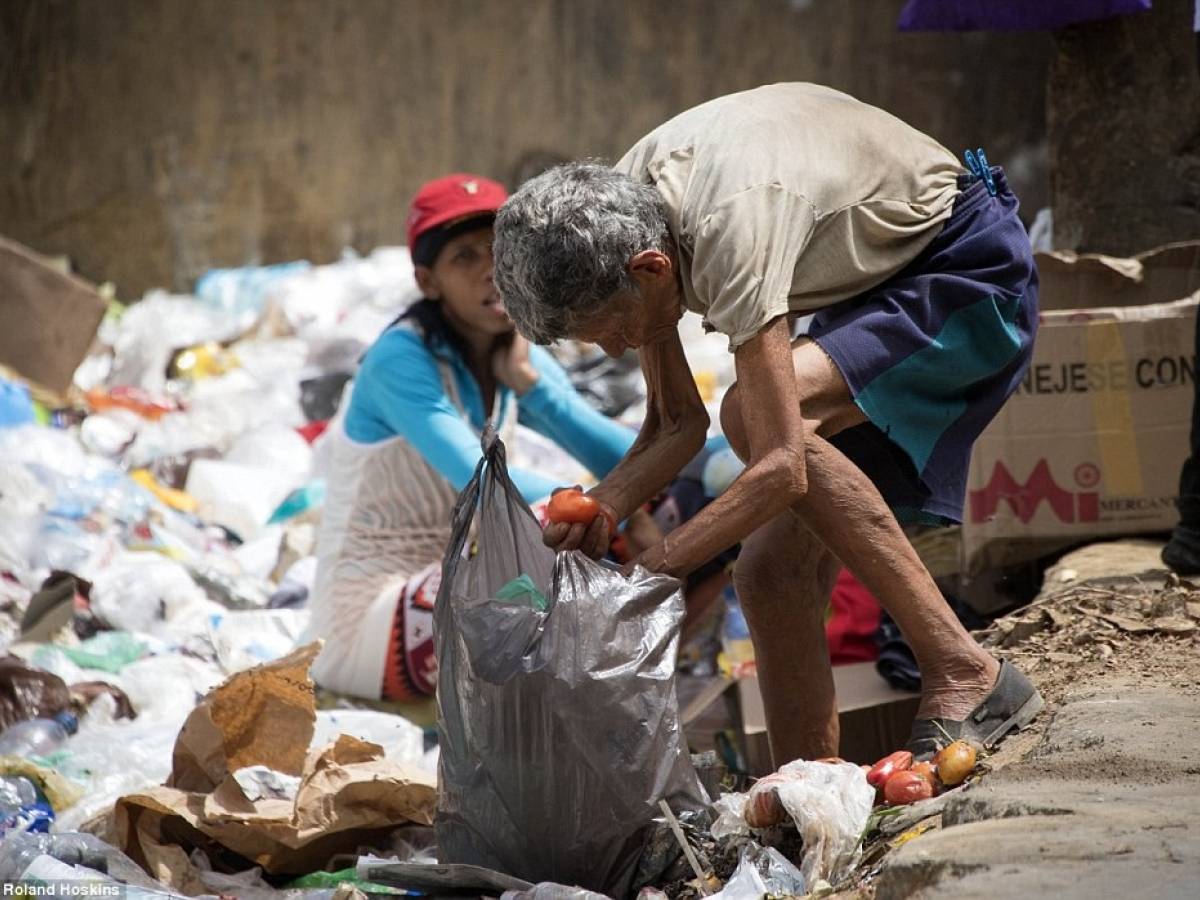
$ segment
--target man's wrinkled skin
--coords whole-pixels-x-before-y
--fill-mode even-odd
[[[735,570],[735,583],[755,645],[772,752],[776,763],[836,755],[838,747],[838,719],[824,630],[824,611],[838,570],[843,561],[891,614],[911,644],[922,673],[923,695],[919,715],[963,719],[982,701],[996,681],[999,664],[975,643],[956,619],[873,483],[825,438],[865,420],[839,370],[815,343],[804,339],[792,345],[788,317],[780,316],[735,351],[736,384],[727,394],[720,413],[723,431],[747,467],[725,493],[634,561],[648,569],[681,577],[740,540],[744,545]],[[709,421],[675,329],[683,309],[675,261],[665,253],[644,250],[629,263],[638,292],[619,294],[575,329],[574,338],[599,344],[611,356],[638,347],[648,390],[647,418],[629,455],[590,493],[623,520],[662,489],[702,447]],[[558,549],[580,548],[596,559],[608,548],[608,525],[600,516],[589,526],[548,526],[545,543]]]

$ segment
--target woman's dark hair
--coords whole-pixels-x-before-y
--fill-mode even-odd
[[[461,356],[466,357],[468,348],[465,341],[451,325],[446,318],[440,301],[423,298],[412,305],[387,327],[390,328],[401,321],[410,320],[415,324],[426,346],[433,350],[438,344],[447,345]]]
[[[467,344],[446,319],[441,302],[424,297],[410,307],[387,327],[391,328],[402,320],[411,320],[417,327],[427,347],[432,349],[440,343],[446,345],[463,357],[468,355]],[[474,214],[468,219],[432,229],[421,236],[412,250],[414,264],[432,267],[438,255],[448,242],[459,235],[484,228],[492,228],[495,218],[495,213]]]

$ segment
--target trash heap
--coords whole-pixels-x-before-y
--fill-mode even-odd
[[[439,864],[435,819],[451,803],[479,806],[479,792],[437,790],[438,747],[427,709],[422,723],[319,692],[307,674],[320,645],[298,646],[315,573],[314,543],[325,488],[321,438],[364,351],[417,294],[406,249],[386,248],[323,267],[305,263],[209,272],[190,296],[154,292],[127,307],[113,301],[66,394],[48,395],[10,371],[0,371],[0,880],[121,882],[130,896],[342,897],[369,894],[472,892],[509,897],[597,897],[589,890],[526,882],[495,865]],[[624,824],[639,836],[611,867],[624,887],[648,897],[799,895],[849,879],[884,800],[896,800],[852,763],[793,761],[743,794],[691,770],[677,720],[672,680],[682,601],[648,655],[644,627],[632,608],[612,617],[650,690],[597,683],[584,718],[613,696],[627,715],[625,739],[598,721],[564,724],[565,699],[546,704],[558,686],[513,685],[495,672],[487,697],[525,698],[546,717],[534,728],[489,738],[498,747],[534,744],[561,729],[594,735],[574,751],[604,761],[590,776],[601,784],[625,761],[629,824],[614,813],[589,832],[583,780],[555,788],[525,766],[519,795],[570,797],[572,820],[590,840],[626,841]],[[634,369],[567,350],[564,360],[596,405],[636,425],[644,408]],[[696,329],[684,341],[713,420],[733,373],[723,342]],[[485,562],[498,577],[523,586],[500,612],[553,635],[565,619],[520,599],[532,595],[513,567],[533,550]],[[509,457],[574,483],[579,466],[547,442],[521,429]],[[457,844],[501,855],[520,852],[519,841],[479,832]],[[579,603],[592,603],[601,575],[582,570],[570,576]],[[490,791],[525,762],[491,759]],[[442,687],[461,706],[477,703],[475,727],[496,709]],[[474,670],[496,655],[461,651],[457,665]],[[931,770],[917,788],[903,802],[929,796],[939,784]],[[642,744],[633,737],[651,721],[670,731]],[[447,752],[452,771],[469,771],[463,745]],[[557,832],[541,823],[543,861]],[[644,757],[664,747],[659,776]],[[574,645],[566,632],[555,638],[561,652]]]
[[[426,730],[404,718],[324,697],[319,711],[305,662],[317,649],[296,647],[315,570],[315,528],[324,494],[321,461],[313,445],[333,413],[362,353],[417,293],[406,249],[383,248],[324,267],[301,264],[209,272],[189,296],[153,292],[127,307],[113,301],[67,392],[46,394],[11,371],[0,371],[0,846],[0,880],[116,878],[151,892],[277,896],[279,886],[318,870],[365,845],[392,851],[398,826],[430,831],[436,762]],[[338,882],[322,876],[295,889],[331,895]],[[363,801],[363,785],[389,779],[396,789]],[[419,858],[429,840],[417,835],[401,858]],[[292,676],[282,678],[272,668],[299,654]],[[202,805],[200,819],[173,816]],[[214,713],[233,690],[241,699]]]

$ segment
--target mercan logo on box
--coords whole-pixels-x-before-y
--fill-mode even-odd
[[[976,524],[988,521],[996,515],[1001,503],[1005,502],[1021,523],[1027,524],[1033,519],[1042,503],[1046,503],[1059,521],[1069,524],[1098,522],[1100,517],[1100,494],[1093,490],[1071,491],[1061,486],[1054,478],[1047,459],[1041,458],[1024,482],[1018,481],[1002,461],[996,461],[989,481],[982,488],[969,491],[969,521]],[[1094,464],[1086,463],[1075,468],[1075,480],[1082,487],[1094,487],[1100,481],[1100,471]]]

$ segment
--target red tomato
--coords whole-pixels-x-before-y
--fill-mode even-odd
[[[938,782],[936,772],[932,763],[927,761],[923,762],[915,763],[909,771],[919,774],[923,778],[927,781],[936,793],[938,788]]]
[[[933,794],[933,789],[929,782],[918,772],[910,770],[902,770],[894,773],[887,781],[884,787],[884,796],[888,803],[894,805],[903,805],[930,798]]]
[[[590,525],[595,518],[603,513],[599,502],[577,489],[572,488],[556,491],[551,498],[548,507],[548,519],[552,522]]]
[[[897,751],[879,760],[867,775],[867,780],[872,786],[879,787],[885,784],[894,773],[909,769],[912,764],[913,754],[908,751]]]

